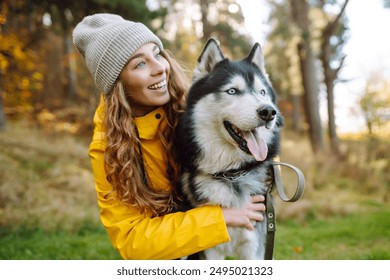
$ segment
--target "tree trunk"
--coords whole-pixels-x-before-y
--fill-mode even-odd
[[[299,133],[302,131],[301,122],[301,99],[299,95],[293,94],[291,96],[291,101],[293,108],[292,110],[293,126],[295,132]]]
[[[327,91],[328,113],[328,130],[331,149],[336,156],[340,156],[339,140],[337,135],[336,126],[334,107],[334,85],[333,81],[327,81],[326,83]]]
[[[336,76],[334,72],[331,68],[329,64],[330,60],[330,47],[329,38],[330,34],[326,34],[326,32],[323,32],[323,38],[320,56],[324,74],[324,81],[326,86],[327,96],[328,121],[328,132],[331,149],[335,155],[339,156],[340,154],[339,146],[339,142],[336,130],[335,118],[334,105],[334,83]]]
[[[0,131],[4,131],[6,128],[6,119],[4,111],[4,107],[2,91],[1,84],[2,79],[2,75],[0,72]]]
[[[207,41],[211,36],[212,31],[208,19],[207,20],[208,13],[209,7],[208,9],[209,4],[209,0],[200,0],[200,5],[202,17],[203,35],[204,40]]]
[[[76,84],[76,78],[74,57],[73,55],[72,42],[68,21],[65,14],[65,10],[59,11],[61,23],[63,33],[64,47],[64,54],[63,52],[64,60],[65,86],[65,93],[67,97],[73,99],[77,95]]]
[[[66,77],[67,83],[67,96],[71,98],[75,97],[77,95],[77,91],[76,87],[77,83],[76,66],[75,58],[73,49],[72,48],[72,41],[69,33],[67,33],[64,38],[65,42],[65,46],[64,55],[66,59],[66,63],[65,71],[67,78]]]
[[[336,126],[334,104],[334,85],[337,78],[338,74],[343,64],[345,57],[341,58],[340,64],[337,69],[332,69],[330,65],[331,59],[331,50],[330,39],[334,34],[339,23],[340,18],[344,12],[349,0],[346,0],[341,8],[339,13],[334,20],[328,23],[322,32],[322,40],[321,47],[320,58],[322,65],[324,76],[324,80],[326,87],[327,92],[328,122],[328,131],[330,144],[332,152],[337,156],[340,156],[339,140],[337,135]]]
[[[308,14],[309,7],[306,0],[290,0],[292,11],[292,16],[295,23],[301,32],[301,40],[298,44],[297,47],[300,63],[304,92],[304,99],[306,116],[309,126],[309,132],[312,149],[314,153],[317,153],[324,150],[324,143],[321,119],[319,109],[319,101],[318,97],[319,93],[318,83],[314,63],[314,57],[310,45],[309,23]]]

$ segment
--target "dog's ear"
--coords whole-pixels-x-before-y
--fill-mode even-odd
[[[260,44],[259,43],[255,43],[250,53],[246,59],[246,60],[255,64],[259,69],[265,73],[264,58],[261,48]]]
[[[211,72],[214,68],[217,63],[225,59],[221,51],[218,43],[216,39],[210,38],[207,42],[199,58],[198,59],[198,63],[194,71],[193,81],[196,81],[202,78]]]

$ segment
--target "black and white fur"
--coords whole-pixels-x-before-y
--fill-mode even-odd
[[[266,186],[267,170],[272,159],[279,154],[280,130],[282,123],[282,118],[276,104],[276,96],[264,68],[264,60],[260,45],[256,43],[248,56],[240,61],[231,61],[225,58],[218,45],[217,41],[210,39],[205,46],[199,58],[198,63],[194,72],[193,83],[189,91],[186,110],[180,119],[177,137],[178,141],[180,162],[183,169],[183,173],[180,189],[193,207],[204,205],[220,205],[224,207],[239,208],[248,202],[251,194],[266,194]],[[202,252],[201,258],[208,259],[223,259],[227,256],[233,256],[239,259],[264,259],[266,232],[266,222],[256,222],[256,230],[252,231],[239,227],[228,227],[231,241]]]

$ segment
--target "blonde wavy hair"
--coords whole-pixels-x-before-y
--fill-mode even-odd
[[[167,170],[169,178],[173,187],[168,191],[158,190],[153,187],[148,179],[146,169],[143,168],[142,151],[133,115],[132,110],[127,98],[123,84],[120,80],[117,81],[111,94],[106,97],[106,110],[104,123],[106,130],[106,137],[107,145],[105,153],[105,167],[107,175],[107,180],[113,185],[113,190],[122,203],[131,206],[135,206],[139,208],[142,213],[151,212],[153,216],[163,215],[170,212],[176,207],[176,195],[174,186],[178,181],[180,174],[180,168],[177,163],[174,142],[175,129],[177,128],[179,114],[184,110],[187,85],[187,80],[182,67],[180,67],[171,54],[164,50],[160,53],[170,63],[170,72],[168,82],[168,89],[170,96],[170,101],[164,107],[168,123],[167,129],[163,131],[159,130],[159,135],[167,154]]]

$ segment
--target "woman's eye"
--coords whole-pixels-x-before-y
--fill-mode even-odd
[[[136,69],[137,68],[141,67],[145,65],[145,62],[143,61],[141,62],[140,62],[136,65]]]
[[[264,96],[266,95],[266,91],[264,89],[260,91],[260,93],[263,97]]]
[[[226,92],[231,95],[233,95],[237,93],[237,89],[233,88],[231,88],[226,91]]]

